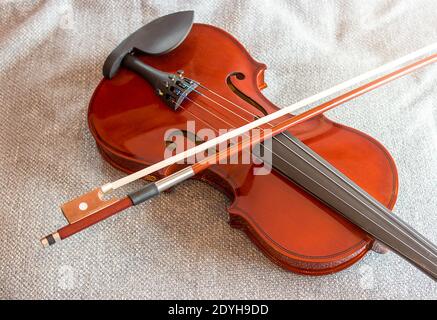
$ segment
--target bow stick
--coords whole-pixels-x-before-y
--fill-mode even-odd
[[[252,145],[259,143],[280,133],[299,123],[310,119],[393,80],[398,78],[422,67],[437,61],[437,54],[433,54],[412,62],[422,56],[437,49],[437,43],[430,45],[335,86],[256,120],[201,144],[118,180],[114,182],[109,183],[60,206],[69,223],[68,225],[41,239],[42,246],[46,247],[70,236],[131,206],[139,204],[151,198],[206,169],[213,163],[218,163],[222,159],[242,151]],[[253,138],[246,139],[231,147],[172,174],[122,198],[112,198],[108,200],[103,199],[104,194],[119,188],[127,184],[182,160],[195,155],[230,139],[234,138],[290,113],[362,82],[394,68],[398,69],[378,78],[298,115],[292,117],[272,127],[270,131]],[[399,67],[407,62],[411,63],[403,67]]]
[[[268,132],[255,137],[244,139],[239,143],[172,174],[154,183],[150,183],[143,188],[122,198],[112,198],[108,200],[103,200],[103,195],[124,185],[193,155],[197,154],[225,141],[242,134],[261,125],[328,96],[392,68],[397,67],[426,53],[437,48],[437,43],[429,46],[366,73],[313,96],[302,100],[288,107],[254,121],[248,124],[178,154],[114,182],[105,185],[64,204],[61,208],[70,224],[41,239],[42,246],[46,247],[70,236],[131,206],[140,204],[179,183],[210,167],[212,163],[218,163],[223,159],[238,153],[255,144],[260,143],[288,129],[292,126],[310,119],[393,80],[424,66],[437,61],[437,54],[433,54],[400,68],[341,95],[307,111],[281,122],[273,127]]]

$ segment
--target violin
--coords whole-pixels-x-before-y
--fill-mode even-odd
[[[260,92],[267,86],[264,80],[265,65],[256,61],[236,39],[225,31],[212,25],[193,23],[193,11],[184,11],[164,16],[144,26],[123,41],[108,57],[103,68],[104,77],[95,90],[88,107],[88,125],[104,160],[129,175],[114,183],[109,183],[63,205],[62,210],[70,224],[42,239],[42,245],[48,246],[133,205],[137,205],[189,178],[200,179],[228,196],[232,202],[228,209],[230,226],[241,230],[275,263],[288,270],[301,274],[322,275],[340,271],[357,262],[370,250],[384,253],[390,248],[433,278],[437,278],[437,248],[391,212],[398,195],[398,178],[395,162],[385,147],[371,136],[330,119],[323,113],[394,79],[436,61],[437,55],[429,55],[319,105],[302,114],[292,115],[291,111],[315,102],[376,74],[369,73],[287,108],[278,108]],[[241,158],[243,150],[256,144],[259,148],[257,157],[261,159],[261,153],[271,152],[270,171],[266,174],[256,174],[261,163],[229,163],[220,161],[236,154]],[[145,187],[122,198],[105,199],[103,195],[139,178],[144,178],[148,183]],[[218,150],[218,142],[225,142],[238,133],[250,138],[232,145],[228,143],[223,150]],[[212,153],[191,165],[186,158],[207,151]],[[410,56],[377,70],[386,71],[410,61]],[[183,146],[185,151],[166,156],[167,149],[178,150]],[[247,131],[255,127],[261,130],[259,137]],[[202,130],[215,134],[213,139],[201,134]],[[417,53],[415,57],[427,52],[428,48]]]

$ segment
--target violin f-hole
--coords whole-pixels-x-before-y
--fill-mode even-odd
[[[233,78],[235,78],[240,81],[245,79],[247,77],[241,72],[233,72],[228,75],[226,79],[227,86],[239,97],[245,101],[250,104],[263,113],[263,115],[267,115],[268,113],[262,106],[253,99],[240,90],[239,90],[237,86],[235,86],[233,82]]]

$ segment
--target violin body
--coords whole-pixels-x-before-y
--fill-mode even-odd
[[[321,275],[342,270],[360,259],[371,249],[374,241],[370,236],[275,170],[267,175],[254,175],[253,164],[221,164],[213,166],[196,177],[222,191],[233,200],[228,210],[231,226],[244,230],[250,238],[272,261],[289,270],[302,274]],[[123,68],[112,80],[103,79],[96,89],[90,102],[88,116],[89,126],[99,150],[106,161],[124,172],[131,173],[163,159],[167,144],[163,137],[166,132],[173,129],[187,130],[187,120],[195,121],[196,129],[236,127],[246,124],[240,118],[199,95],[192,95],[190,101],[185,101],[183,109],[175,111],[165,105],[146,81],[132,71]],[[173,73],[180,69],[184,70],[186,76],[197,81],[232,102],[258,117],[275,112],[279,108],[263,96],[265,65],[255,61],[238,41],[223,30],[209,25],[194,24],[190,33],[181,45],[169,53],[159,56],[144,55],[139,58],[155,68]],[[292,127],[289,132],[343,173],[387,208],[392,209],[396,200],[398,183],[396,167],[391,156],[381,144],[366,134],[333,121],[321,115]],[[174,165],[158,173],[160,177],[169,175],[181,166]],[[186,138],[190,139],[197,132],[186,132]],[[209,112],[197,106],[205,106]]]

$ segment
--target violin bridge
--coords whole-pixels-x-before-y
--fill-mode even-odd
[[[81,196],[63,204],[61,207],[62,212],[70,224],[74,223],[99,211],[111,205],[118,201],[118,199],[103,200],[103,193],[99,187]]]

